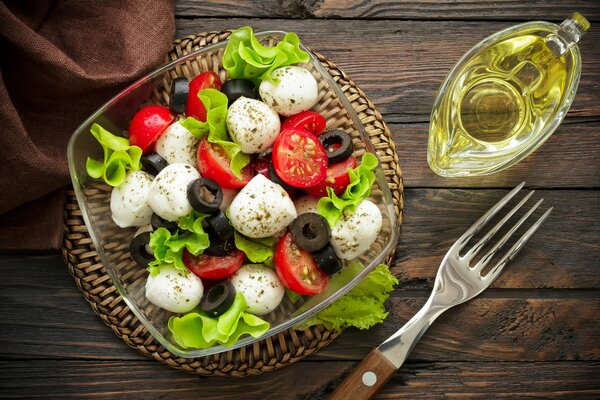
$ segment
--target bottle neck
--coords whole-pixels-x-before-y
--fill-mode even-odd
[[[561,23],[556,33],[549,35],[546,39],[547,45],[556,56],[561,56],[568,52],[571,47],[577,44],[581,37],[586,33],[590,26],[590,24],[584,16],[576,12]]]

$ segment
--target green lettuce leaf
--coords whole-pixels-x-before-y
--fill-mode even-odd
[[[294,327],[298,329],[306,329],[311,326],[322,324],[328,329],[339,330],[351,326],[361,329],[368,329],[384,320],[388,314],[384,304],[390,293],[398,283],[397,278],[391,274],[386,264],[380,264],[351,290],[331,305]],[[346,273],[356,273],[351,270]],[[341,273],[346,272],[344,268]]]
[[[236,177],[241,178],[241,171],[250,161],[249,156],[241,151],[241,147],[236,143],[231,140],[227,132],[226,123],[228,101],[226,95],[219,91],[214,89],[205,89],[198,92],[198,96],[207,110],[207,122],[198,121],[192,117],[188,117],[180,121],[182,126],[198,138],[202,138],[208,134],[207,140],[211,143],[220,145],[228,156],[230,160],[230,167],[233,173]]]
[[[193,211],[188,215],[178,220],[178,225],[180,229],[174,233],[169,232],[166,228],[161,227],[151,233],[149,244],[154,253],[155,260],[149,263],[148,270],[153,277],[159,272],[161,266],[165,264],[172,264],[178,269],[187,273],[188,271],[183,262],[182,257],[184,249],[195,255],[201,254],[210,245],[209,236],[204,230],[202,226],[202,220],[209,215]]]
[[[225,313],[218,317],[212,317],[203,312],[191,312],[180,317],[172,316],[168,322],[168,327],[176,342],[183,347],[190,348],[208,348],[218,343],[226,346],[230,346],[237,342],[242,335],[248,334],[255,338],[262,336],[269,328],[269,323],[252,314],[245,312],[246,304],[244,297],[240,292],[238,292],[231,307]]]
[[[297,35],[293,32],[287,33],[284,37],[276,46],[268,48],[263,46],[258,40],[254,34],[252,28],[248,26],[244,26],[234,31],[231,35],[223,56],[223,65],[229,74],[229,79],[239,78],[252,80],[255,84],[262,80],[272,80],[271,76],[271,72],[277,68],[299,63],[304,63],[308,62],[310,58],[308,53],[300,49],[300,41]]]
[[[273,246],[274,242],[272,237],[257,239],[251,239],[235,231],[234,232],[235,247],[244,252],[249,260],[254,263],[263,263],[271,266],[273,262]]]
[[[187,130],[193,134],[196,138],[201,139],[208,134],[209,130],[209,126],[207,122],[203,122],[196,119],[192,117],[188,117],[184,119],[183,118],[179,120],[180,125],[181,125]]]
[[[90,129],[91,134],[93,135],[103,148],[103,161],[99,161],[92,158],[88,157],[86,161],[86,169],[89,176],[95,179],[102,179],[111,186],[117,186],[121,184],[125,178],[128,171],[136,171],[141,169],[140,159],[143,151],[137,146],[131,146],[126,138],[120,137],[113,134],[103,128],[95,122]]]
[[[287,297],[292,303],[296,303],[301,297],[301,295],[300,295],[295,292],[291,290],[286,288],[285,291],[285,293]]]
[[[318,203],[317,210],[328,222],[332,226],[336,225],[342,214],[347,209],[353,212],[360,202],[370,196],[372,186],[375,180],[375,174],[373,171],[378,164],[378,160],[376,156],[368,152],[363,154],[361,164],[357,167],[349,170],[350,183],[339,198],[329,186],[327,189],[327,196],[321,198]]]

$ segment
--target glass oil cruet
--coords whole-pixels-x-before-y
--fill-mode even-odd
[[[576,92],[581,71],[581,59],[577,43],[589,28],[589,22],[578,12],[558,25],[546,22],[529,22],[503,30],[485,39],[464,55],[453,68],[440,88],[431,116],[428,147],[428,162],[432,170],[439,175],[449,177],[487,175],[510,167],[536,150],[556,129],[568,111]]]

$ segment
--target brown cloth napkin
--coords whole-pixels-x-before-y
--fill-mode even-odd
[[[161,65],[174,37],[173,1],[121,0],[48,0],[26,1],[21,0],[0,2],[0,215],[0,249],[54,249],[60,246],[62,236],[64,188],[69,182],[66,154],[68,140],[78,125],[96,109],[130,83]]]

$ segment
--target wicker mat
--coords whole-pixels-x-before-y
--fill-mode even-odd
[[[223,353],[196,359],[179,358],[166,351],[149,333],[130,310],[116,291],[95,249],[83,220],[73,192],[69,191],[65,209],[63,255],[71,275],[96,314],[128,345],[144,355],[155,359],[172,367],[201,375],[238,376],[254,375],[275,370],[300,360],[326,346],[339,335],[339,331],[330,331],[321,326],[312,327],[306,331],[288,330],[245,347]],[[315,53],[319,60],[328,70],[352,104],[371,139],[384,169],[392,194],[400,226],[402,220],[403,198],[403,180],[393,141],[388,128],[374,105],[344,72],[323,56]],[[231,31],[203,33],[189,36],[175,41],[166,61],[171,61],[209,44],[225,40]]]

